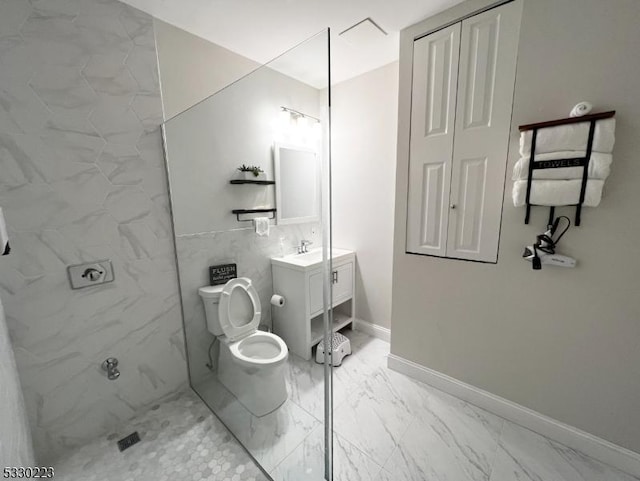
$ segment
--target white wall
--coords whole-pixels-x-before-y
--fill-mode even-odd
[[[3,299],[39,463],[45,465],[62,453],[115,428],[122,422],[162,397],[186,388],[187,375],[165,170],[159,126],[162,113],[152,18],[115,0],[84,0],[80,2],[47,2],[36,6],[29,2],[10,2],[14,17],[0,13],[0,30],[11,39],[0,51],[0,205],[4,209],[11,237],[12,254],[0,259],[0,294]],[[66,266],[103,259],[112,259],[116,281],[107,285],[72,291],[67,276]],[[109,356],[119,357],[121,377],[109,382],[99,366]]]
[[[238,222],[232,209],[275,208],[275,186],[237,185],[228,184],[241,164],[260,165],[269,180],[274,180],[273,146],[277,136],[276,126],[280,117],[280,107],[284,106],[319,117],[319,101],[318,90],[266,67],[262,67],[239,81],[167,122],[165,128],[175,234],[180,235],[245,228],[247,224]],[[216,69],[225,64],[211,63]]]
[[[518,128],[520,124],[566,117],[573,104],[589,99],[601,110],[616,109],[618,122],[613,166],[600,207],[583,209],[582,227],[573,227],[560,243],[559,250],[579,260],[576,270],[547,267],[538,272],[520,258],[524,247],[544,228],[549,210],[535,207],[530,226],[523,223],[524,209],[512,207],[510,195],[511,181],[506,185],[498,265],[476,263],[404,254],[405,239],[410,89],[410,52],[413,27],[403,32],[400,75],[400,112],[394,252],[392,353],[503,397],[640,453],[640,425],[638,421],[640,348],[640,258],[637,254],[637,240],[640,235],[640,190],[637,183],[640,178],[640,97],[637,93],[637,80],[640,76],[640,31],[636,25],[640,14],[640,3],[635,0],[525,0],[517,69],[508,172],[509,178],[518,152]],[[489,2],[473,0],[424,23],[424,27],[435,28],[446,17],[451,20]],[[574,209],[561,209],[559,213],[573,215]]]
[[[251,278],[263,305],[261,322],[271,326],[270,298],[273,293],[270,258],[295,252],[294,248],[303,238],[312,240],[315,247],[321,245],[321,229],[318,224],[272,225],[269,237],[257,237],[251,223],[238,222],[231,209],[274,206],[274,186],[230,185],[229,181],[235,174],[236,167],[242,163],[261,165],[269,179],[273,179],[272,145],[279,134],[274,127],[280,117],[280,106],[286,106],[317,117],[327,102],[326,94],[268,67],[262,67],[229,86],[221,84],[212,72],[225,71],[232,82],[235,76],[242,76],[245,59],[179,29],[165,25],[156,31],[163,98],[166,105],[179,105],[183,109],[191,102],[205,100],[166,122],[166,139],[182,303],[191,383],[197,389],[213,377],[206,365],[209,361],[208,352],[213,336],[207,331],[203,304],[198,294],[198,288],[209,283],[208,265],[236,263],[239,275]],[[212,82],[193,86],[190,78],[203,75]],[[173,52],[173,43],[183,46],[181,56]],[[181,76],[173,78],[176,71],[181,71]],[[217,90],[214,96],[204,99]]]
[[[391,307],[391,279],[395,164],[397,129],[397,86],[398,64],[395,62],[332,87],[332,145],[334,246],[357,249],[358,257],[356,312],[359,318],[386,327],[390,327]],[[155,20],[165,116],[168,119],[219,90],[256,68],[257,64],[223,48],[161,21]],[[184,225],[188,220],[188,216],[178,215],[178,233],[222,230],[233,226],[223,226],[219,219],[203,226]],[[229,205],[240,205],[238,195],[247,193],[228,189],[223,197]],[[267,190],[265,196],[256,192],[254,198],[244,198],[242,202],[268,203],[272,201],[271,191]],[[226,168],[229,176],[235,165],[233,161]],[[200,182],[196,179],[185,179],[185,183]],[[218,186],[224,190],[227,184]]]
[[[161,75],[165,119],[169,119],[204,99],[255,69],[260,65],[251,60],[160,20],[154,18],[154,24]]]
[[[391,283],[394,203],[394,185],[397,131],[398,63],[395,62],[332,87],[332,138],[333,240],[335,246],[352,249],[357,252],[356,293],[356,317],[384,327],[390,327],[391,315]]]

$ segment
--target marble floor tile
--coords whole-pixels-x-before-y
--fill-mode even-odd
[[[368,454],[382,464],[388,459],[411,422],[413,417],[401,394],[393,386],[386,383],[381,375],[366,379],[364,383],[349,395],[347,399],[334,414],[334,431]]]
[[[146,413],[125,423],[119,431],[89,443],[54,464],[56,481],[127,481],[152,480],[163,481],[186,480],[217,481],[231,480],[244,481],[267,481],[267,477],[259,470],[241,446],[191,390],[168,402],[154,406]],[[118,451],[115,441],[134,431],[138,431],[142,441],[123,452]]]
[[[334,416],[334,481],[636,481],[640,480],[451,396],[387,368],[388,344],[359,332],[346,330],[352,342],[353,354],[333,370],[335,389]],[[323,366],[291,355],[289,359],[287,377],[289,400],[275,412],[259,418],[248,412],[212,374],[196,386],[198,393],[221,420],[213,416],[205,404],[191,391],[154,407],[107,437],[88,444],[54,465],[57,479],[68,481],[200,480],[209,481],[264,481],[268,479],[251,460],[240,442],[275,481],[320,481],[324,480]],[[141,434],[142,442],[123,453],[117,451],[115,441],[135,430]]]
[[[240,405],[234,410],[227,411],[224,421],[231,431],[235,433],[239,440],[266,471],[270,471],[295,449],[313,429],[317,427],[320,423],[308,413],[291,401],[286,401],[278,410],[259,418],[250,414]]]
[[[378,475],[375,479],[375,481],[395,481],[396,479],[395,475],[392,474],[383,468],[384,469],[381,469]]]
[[[323,422],[325,414],[324,405],[324,391],[325,387],[324,372],[324,365],[316,363],[313,359],[307,361],[290,353],[287,363],[286,380],[289,399],[315,417],[318,421]],[[347,382],[337,375],[340,370],[348,369],[343,365],[332,369],[333,380],[333,405],[335,409],[345,401],[349,393],[356,389],[357,385]]]
[[[212,375],[211,379],[201,385],[198,392],[213,411],[227,427],[238,439],[267,472],[271,470],[289,455],[320,423],[317,419],[289,399],[279,408],[273,412],[261,417],[254,416],[221,384]]]
[[[497,455],[490,481],[544,481],[548,480],[557,481],[639,481],[637,478],[595,460],[581,453],[552,441],[533,432],[509,422],[505,421],[502,437],[500,441]]]
[[[343,371],[334,370],[334,378],[360,386],[336,411],[333,429],[383,465],[375,480],[380,481],[597,481],[639,481],[638,479],[500,418],[425,384],[413,380],[385,367],[389,344],[357,331],[344,330],[344,334],[351,339],[354,355],[345,359]],[[392,425],[400,423],[404,413],[409,413],[411,421],[399,438],[386,428],[385,419]],[[396,440],[396,446],[388,460],[378,457],[385,452],[380,448],[391,440]]]
[[[341,390],[345,395],[349,395],[353,391],[364,383],[366,379],[383,370],[387,370],[386,366],[387,356],[389,353],[389,344],[379,339],[373,338],[359,331],[349,329],[345,329],[341,332],[351,340],[352,355],[345,357],[341,365],[333,369],[334,395],[334,407],[337,407],[341,401],[337,395]]]
[[[301,445],[273,470],[270,474],[274,481],[324,481],[324,426],[319,426],[307,437]],[[382,468],[375,461],[339,435],[334,435],[333,470],[334,481],[374,481]]]
[[[400,441],[396,449],[384,467],[389,472],[393,473],[397,481],[428,481],[445,480],[468,481],[488,481],[496,454],[504,420],[500,418],[448,395],[430,389],[427,395],[423,396],[423,402],[420,408],[411,409],[415,419]]]

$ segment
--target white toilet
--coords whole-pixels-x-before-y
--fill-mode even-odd
[[[287,345],[281,338],[274,334],[257,330],[261,317],[261,307],[257,292],[248,278],[237,278],[229,281],[223,286],[206,286],[199,289],[199,294],[203,299],[208,330],[220,340],[220,351],[218,363],[218,379],[253,415],[263,416],[275,410],[286,401],[287,397],[284,375],[284,368],[288,355]]]

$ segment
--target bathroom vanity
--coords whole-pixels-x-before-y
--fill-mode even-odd
[[[271,258],[274,293],[285,297],[285,306],[272,308],[273,331],[285,341],[291,352],[307,360],[311,359],[311,350],[323,337],[323,283],[322,250],[318,249],[307,253]],[[333,287],[333,322],[332,331],[334,332],[352,323],[354,318],[355,266],[355,252],[347,250],[333,248],[332,253],[332,265],[331,280]]]

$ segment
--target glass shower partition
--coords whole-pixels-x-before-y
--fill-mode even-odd
[[[163,127],[190,382],[193,389],[242,444],[270,478],[277,480],[332,480],[332,380],[329,362],[330,349],[316,361],[315,345],[320,341],[330,347],[332,291],[331,284],[330,106],[329,31],[323,31],[166,122]],[[232,277],[247,278],[243,294],[228,297],[228,323],[219,317],[220,291]],[[283,352],[273,336],[242,344],[244,336],[232,337],[250,320],[259,321],[259,330],[270,331],[288,346]],[[314,311],[309,298],[322,298],[322,311]],[[252,305],[249,281],[259,300]],[[227,66],[213,64],[210,68],[223,69]]]

